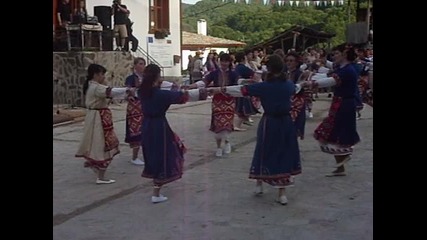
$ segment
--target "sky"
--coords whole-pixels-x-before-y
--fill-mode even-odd
[[[199,0],[182,0],[183,3],[194,4],[197,2],[201,1]]]

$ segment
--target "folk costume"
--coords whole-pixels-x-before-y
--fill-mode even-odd
[[[112,88],[94,81],[89,81],[89,86],[86,93],[85,103],[87,110],[84,122],[83,135],[75,157],[80,157],[86,159],[84,166],[95,170],[106,170],[111,162],[114,156],[120,153],[119,146],[119,141],[115,133],[113,123],[113,119],[111,111],[108,107],[109,102],[111,98],[124,99],[128,88]]]

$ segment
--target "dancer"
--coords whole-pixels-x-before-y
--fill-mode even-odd
[[[87,79],[83,86],[83,92],[85,95],[85,103],[87,110],[84,123],[83,135],[77,152],[75,156],[84,158],[86,160],[84,166],[92,169],[98,176],[95,184],[110,184],[115,182],[115,180],[105,178],[105,173],[114,156],[119,153],[119,142],[114,131],[112,115],[108,105],[110,98],[114,98],[123,99],[130,88],[111,88],[104,84],[106,70],[103,66],[96,64],[91,64],[88,68],[88,74]]]
[[[130,94],[127,98],[126,122],[125,131],[126,133],[125,138],[125,142],[129,144],[130,148],[132,148],[132,156],[131,163],[137,165],[144,165],[144,161],[138,158],[141,142],[141,138],[142,134],[141,129],[143,117],[140,98],[135,94]],[[145,59],[139,57],[134,59],[134,71],[131,75],[126,78],[125,83],[126,87],[138,88],[141,84],[143,80],[142,76],[146,63]]]
[[[296,128],[290,115],[291,107],[291,97],[308,83],[295,84],[291,81],[287,81],[285,75],[282,70],[284,66],[283,60],[277,55],[273,55],[269,57],[267,64],[268,74],[265,82],[242,86],[242,85],[216,88],[212,91],[231,95],[235,97],[250,96],[256,96],[260,98],[264,113],[259,123],[257,133],[257,142],[250,170],[249,178],[258,180],[257,181],[255,194],[259,195],[263,193],[262,181],[278,189],[278,196],[276,201],[284,205],[288,203],[287,197],[285,195],[285,187],[293,185],[293,176],[301,173],[301,166],[299,149]]]
[[[305,126],[306,118],[306,96],[304,90],[297,93],[292,97],[292,101],[291,116],[297,129],[297,134],[300,139],[304,139]],[[300,61],[300,56],[295,52],[289,52],[285,58],[285,62],[287,66],[287,80],[289,80],[296,84],[300,82],[300,77],[302,73],[300,69],[301,62]]]
[[[334,62],[339,66],[332,75],[332,77],[323,77],[319,78],[315,75],[311,78],[313,87],[328,87],[335,86],[334,95],[328,115],[316,129],[314,135],[315,139],[319,141],[322,152],[334,155],[337,164],[335,170],[326,176],[345,176],[346,174],[344,166],[351,158],[353,151],[353,146],[359,142],[360,138],[356,129],[356,118],[355,114],[356,110],[357,88],[358,74],[352,64],[356,57],[355,52],[352,47],[344,44],[334,47]]]
[[[160,89],[162,82],[160,75],[160,69],[157,65],[149,64],[144,71],[143,78],[144,80],[139,91],[139,96],[141,96],[142,108],[144,119],[142,126],[142,146],[145,165],[142,177],[153,179],[154,188],[153,189],[153,194],[151,198],[152,203],[159,203],[167,200],[168,198],[160,194],[161,187],[166,184],[181,178],[183,173],[183,167],[185,148],[179,137],[171,129],[165,115],[171,104],[183,104],[188,101],[193,101],[204,100],[208,97],[206,89],[183,91],[173,91]]]
[[[254,105],[251,97],[236,97],[236,103],[235,110],[238,117],[236,122],[236,126],[234,128],[235,131],[244,131],[247,129],[242,128],[242,123],[247,122],[248,126],[253,124],[249,122],[249,116],[259,113]],[[235,70],[241,79],[245,79],[248,84],[256,81],[252,79],[256,73],[254,71],[245,65],[246,59],[246,55],[242,52],[236,53],[236,62],[237,64]]]
[[[212,113],[210,131],[214,132],[217,146],[216,156],[219,157],[223,156],[223,153],[229,154],[232,151],[229,136],[234,127],[233,127],[235,103],[235,98],[221,93],[216,93],[212,99]],[[231,70],[231,62],[232,60],[229,54],[225,54],[220,55],[220,68],[206,75],[204,79],[188,86],[189,89],[198,88],[203,88],[206,86],[210,86],[211,82],[213,87],[237,85],[238,75],[236,72]],[[220,148],[223,140],[225,143],[225,149]]]

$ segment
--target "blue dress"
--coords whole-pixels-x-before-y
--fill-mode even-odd
[[[254,105],[251,98],[249,97],[237,97],[236,100],[236,107],[235,111],[239,117],[243,118],[259,113],[259,112]],[[241,63],[239,63],[235,68],[235,72],[241,77],[239,78],[249,79],[253,77],[254,73],[254,71],[245,65]]]
[[[357,90],[358,73],[352,64],[348,64],[343,67],[336,69],[332,75],[338,83],[335,86],[334,95],[328,115],[316,129],[314,135],[315,139],[321,143],[321,151],[335,155],[347,155],[353,153],[353,146],[359,142],[360,138],[356,129],[356,118]]]
[[[260,98],[261,104],[264,110],[264,113],[259,123],[257,131],[257,142],[250,170],[249,178],[262,180],[272,186],[283,187],[290,184],[290,175],[296,175],[301,173],[300,153],[298,144],[296,127],[290,115],[291,105],[291,98],[295,92],[295,84],[290,81],[283,81],[280,79],[276,79],[272,82],[263,82],[241,87],[243,95],[255,96]]]
[[[181,178],[183,173],[183,165],[185,148],[177,135],[172,130],[169,125],[165,115],[171,104],[184,104],[188,99],[188,95],[182,92],[163,90],[157,89],[153,90],[152,96],[148,98],[142,97],[142,110],[144,115],[144,119],[142,125],[142,146],[145,163],[145,167],[141,177],[151,178],[157,187]]]

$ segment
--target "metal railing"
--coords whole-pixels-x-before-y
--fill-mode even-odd
[[[148,54],[148,52],[144,50],[141,46],[138,46],[137,51],[133,53],[132,53],[134,57],[142,57],[146,59],[147,63],[147,64],[151,64],[151,63],[155,64],[160,67],[161,71],[161,75],[163,78],[164,74],[164,67],[160,64],[152,57]]]

